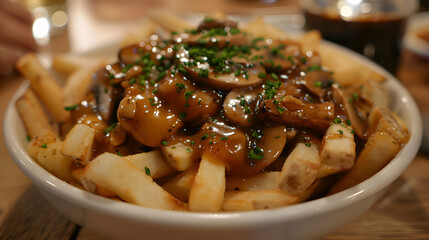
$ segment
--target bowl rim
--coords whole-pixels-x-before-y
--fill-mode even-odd
[[[263,222],[267,224],[278,222],[280,219],[284,221],[295,221],[349,206],[355,203],[368,198],[384,189],[400,176],[407,166],[411,163],[418,151],[422,137],[422,123],[420,113],[414,100],[408,91],[396,78],[376,64],[356,53],[332,43],[323,41],[324,46],[338,50],[367,67],[385,76],[388,83],[400,97],[400,103],[407,114],[412,115],[413,123],[408,126],[411,137],[409,141],[388,165],[368,179],[355,186],[335,194],[299,204],[273,209],[239,212],[202,213],[174,211],[149,208],[106,198],[93,194],[60,180],[42,168],[29,156],[13,126],[21,122],[16,120],[17,115],[15,107],[15,102],[25,91],[29,86],[29,82],[24,82],[14,94],[6,109],[3,128],[5,143],[10,154],[19,168],[33,181],[37,187],[85,209],[100,212],[123,219],[131,219],[138,222],[148,221],[165,225],[173,225],[177,227],[221,228],[226,229],[255,226]]]

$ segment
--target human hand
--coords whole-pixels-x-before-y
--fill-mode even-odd
[[[32,26],[33,20],[29,12],[22,4],[8,0],[0,0],[0,75],[6,75],[11,73],[14,69],[15,62],[26,52],[31,51],[37,51],[37,45],[32,35]]]

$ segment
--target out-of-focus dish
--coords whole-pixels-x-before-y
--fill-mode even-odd
[[[417,54],[424,57],[429,58],[429,12],[422,12],[412,15],[408,20],[406,32],[404,38],[404,46],[412,51]]]
[[[323,49],[351,59],[356,63],[361,64],[388,79],[383,85],[393,95],[391,106],[410,128],[411,139],[394,159],[382,170],[373,177],[358,185],[335,195],[289,207],[271,211],[263,209],[260,213],[220,214],[195,214],[177,213],[146,209],[133,211],[137,207],[109,200],[100,200],[99,205],[91,199],[101,199],[97,197],[70,186],[63,189],[56,195],[57,187],[63,188],[65,184],[37,167],[34,163],[22,149],[25,136],[19,123],[11,123],[18,118],[11,105],[4,125],[11,124],[16,126],[13,131],[5,131],[6,137],[19,142],[11,142],[10,149],[15,152],[14,156],[18,164],[29,177],[39,184],[45,196],[52,201],[57,200],[53,204],[58,207],[70,217],[80,224],[87,222],[91,227],[107,236],[113,232],[113,228],[100,227],[100,223],[92,222],[96,220],[121,230],[112,236],[119,238],[137,236],[138,231],[145,231],[148,237],[161,239],[167,237],[168,231],[157,232],[157,228],[168,228],[176,238],[189,238],[201,236],[206,234],[214,237],[213,239],[225,234],[232,238],[257,235],[272,239],[289,237],[294,239],[316,237],[326,234],[336,226],[352,218],[369,207],[381,193],[386,186],[399,176],[414,156],[421,137],[418,111],[409,95],[390,75],[355,55],[335,46],[325,43]],[[82,221],[80,213],[75,207],[89,215]],[[113,205],[113,209],[104,209],[105,205]],[[387,171],[384,176],[376,180],[372,180]],[[109,221],[103,219],[105,215],[110,216]],[[419,124],[410,124],[415,120]],[[53,181],[55,186],[49,186]],[[325,219],[330,219],[327,223]],[[88,197],[89,201],[85,201]]]

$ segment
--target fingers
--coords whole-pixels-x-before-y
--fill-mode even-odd
[[[6,75],[11,73],[14,69],[15,62],[26,52],[31,51],[37,51],[37,45],[32,34],[32,25],[33,21],[31,15],[22,4],[18,2],[14,2],[7,0],[0,0],[0,75]]]
[[[15,18],[18,19],[24,23],[27,24],[31,25],[33,21],[33,19],[30,13],[26,8],[26,7],[19,2],[7,0],[0,0],[1,5],[0,8],[2,10],[7,10],[8,13]]]
[[[37,50],[37,45],[32,35],[32,24],[31,17],[27,11],[21,5],[7,1],[1,1],[0,14],[0,42],[4,44],[8,45],[12,48],[20,48],[24,50],[33,51]],[[11,5],[9,6],[4,5]]]
[[[14,65],[15,63],[23,53],[23,52],[16,49],[11,48],[8,46],[4,44],[0,43],[0,75],[7,75],[11,73],[14,69]]]

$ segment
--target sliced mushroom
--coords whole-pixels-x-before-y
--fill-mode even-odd
[[[303,79],[304,81],[304,85],[306,89],[316,96],[320,97],[318,98],[323,98],[326,94],[327,90],[329,89],[333,82],[332,78],[332,74],[324,71],[318,70],[320,71],[316,71],[306,72],[306,73]]]
[[[180,39],[181,38],[183,43],[186,43],[190,45],[203,45],[207,47],[216,47],[222,49],[231,46],[244,46],[248,45],[248,40],[247,36],[243,33],[239,33],[231,35],[232,34],[220,35],[212,36],[200,33],[194,35],[184,34],[180,35]]]
[[[255,88],[243,88],[235,89],[229,92],[224,101],[223,106],[224,113],[226,118],[231,122],[240,126],[247,127],[251,126],[254,122],[256,113],[255,114],[255,109],[257,109],[258,101],[258,96],[262,89],[260,86]]]
[[[279,73],[280,74],[297,69],[300,64],[302,64],[302,52],[300,46],[297,42],[290,40],[286,39],[273,41],[272,39],[268,39],[263,42],[266,46],[260,46],[256,43],[255,50],[253,50],[250,58],[257,59],[264,66],[267,71]]]
[[[128,105],[128,97],[134,97],[136,107],[134,115],[132,119],[127,118],[130,116],[121,116],[120,111],[117,113],[118,120],[122,127],[133,136],[136,140],[144,145],[152,147],[159,147],[164,140],[168,139],[181,128],[183,124],[178,115],[168,109],[153,93],[154,87],[147,86],[143,89],[133,85],[126,90],[125,97],[119,104],[119,108]]]
[[[115,75],[121,75],[116,72],[118,65],[116,64],[114,65],[110,65],[109,70],[103,69],[98,71],[94,76],[95,81],[94,88],[94,94],[96,103],[96,107],[97,111],[102,118],[106,122],[110,122],[114,116],[117,106],[121,98],[122,94],[122,89],[114,86],[109,82],[123,79],[122,75],[115,79]],[[114,79],[110,79],[109,75],[113,76]]]
[[[335,116],[334,111],[334,105],[332,102],[318,103],[304,103],[295,97],[289,96],[285,96],[279,100],[275,99],[264,100],[260,105],[259,110],[262,116],[277,122],[284,124],[289,127],[302,127],[324,132],[328,128],[330,123],[333,122]]]
[[[143,41],[139,42],[139,43],[124,47],[124,48],[120,49],[118,56],[120,62],[124,64],[125,66],[131,64],[146,64],[142,61],[142,57],[148,54],[150,55],[150,60],[157,64],[161,63],[164,60],[168,60],[173,58],[174,56],[173,46],[165,43],[161,41],[160,37],[156,35],[152,35],[150,41],[145,42]]]
[[[233,174],[245,175],[254,173],[258,172],[267,167],[275,161],[280,155],[284,148],[286,144],[287,138],[286,128],[284,125],[272,122],[266,122],[258,129],[253,129],[253,131],[247,133],[248,141],[248,152],[246,158],[245,164],[235,168],[231,170]],[[260,149],[263,152],[258,153]]]
[[[227,125],[223,122],[219,121],[207,121],[201,128],[197,135],[200,142],[200,147],[202,150],[202,154],[205,152],[210,152],[211,155],[221,161],[224,161],[226,166],[227,171],[234,171],[235,169],[239,169],[245,164],[246,156],[246,148],[247,142],[245,133],[241,130]]]
[[[358,136],[362,139],[367,139],[367,136],[368,137],[366,133],[367,127],[367,122],[362,119],[358,114],[354,105],[353,104],[353,96],[352,96],[342,89],[338,84],[334,84],[331,88],[332,90],[332,94],[333,98],[337,105],[341,107],[344,112],[344,115],[349,119],[354,130],[357,135]]]
[[[237,22],[229,20],[215,19],[206,19],[200,23],[197,30],[200,32],[205,30],[209,30],[215,28],[237,28],[238,25]]]
[[[180,72],[176,72],[174,75],[167,73],[165,78],[158,83],[157,91],[156,95],[164,102],[164,105],[168,105],[168,108],[172,109],[176,114],[181,116],[182,120],[186,122],[195,122],[199,124],[210,116],[217,113],[220,107],[220,97],[212,91],[200,88],[184,77]]]
[[[239,64],[235,66],[231,66],[231,73],[220,73],[216,72],[207,64],[202,64],[197,67],[193,68],[187,67],[186,68],[191,78],[203,84],[206,84],[215,89],[220,90],[231,90],[235,88],[241,88],[255,86],[259,84],[263,81],[258,75],[265,72],[264,68],[258,65]],[[208,77],[202,76],[201,71],[208,71]],[[239,72],[239,74],[236,73]]]

